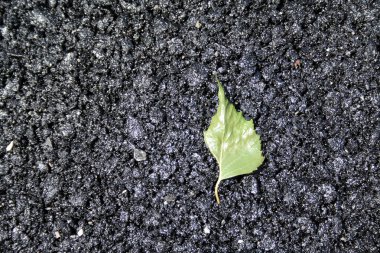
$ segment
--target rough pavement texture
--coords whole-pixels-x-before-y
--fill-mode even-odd
[[[228,1],[224,3],[191,0],[175,4],[165,0],[136,2],[97,0],[34,0],[2,0],[0,4],[0,162],[0,247],[2,252],[358,252],[378,252],[380,245],[379,97],[380,1],[318,1],[314,4],[283,1]],[[212,190],[217,178],[217,165],[203,142],[203,135],[217,106],[216,87],[212,72],[217,72],[230,98],[248,119],[252,117],[262,138],[266,161],[259,171],[251,175],[223,182],[220,189],[221,205],[216,205]],[[133,154],[136,149],[146,152],[146,160],[136,161]]]

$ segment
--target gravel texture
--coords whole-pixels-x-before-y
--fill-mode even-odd
[[[168,1],[46,0],[1,0],[0,7],[0,252],[356,252],[380,252],[380,170],[379,166],[380,106],[380,1],[253,1],[247,0],[219,2],[190,0],[173,3]],[[224,181],[220,187],[221,205],[216,205],[212,190],[217,178],[217,164],[203,143],[203,135],[217,106],[217,87],[212,73],[217,73],[231,99],[247,118],[253,118],[262,139],[265,162],[255,174]],[[136,161],[136,149],[142,152]]]

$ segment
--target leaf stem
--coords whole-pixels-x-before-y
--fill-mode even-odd
[[[216,181],[215,189],[214,191],[216,200],[218,205],[220,204],[220,201],[219,197],[218,192],[219,185],[221,181],[219,177],[217,183]]]

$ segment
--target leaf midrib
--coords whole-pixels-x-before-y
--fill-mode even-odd
[[[224,123],[224,127],[223,130],[221,146],[220,151],[220,158],[219,165],[220,169],[219,170],[219,174],[218,181],[219,181],[223,180],[221,179],[222,171],[222,167],[223,155],[224,141],[226,125],[225,123],[226,119],[225,115],[226,109],[226,107],[223,114]]]

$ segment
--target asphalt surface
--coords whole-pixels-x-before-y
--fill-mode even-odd
[[[56,0],[42,1],[1,0],[0,8],[0,252],[380,252],[380,171],[379,167],[380,45],[380,1],[375,1],[261,1],[228,1],[224,3],[191,0],[178,3],[159,1]],[[254,118],[256,129],[261,136],[265,163],[251,175],[224,181],[220,188],[221,206],[216,204],[212,191],[219,171],[216,162],[204,144],[203,134],[217,108],[217,87],[213,76],[215,72],[223,83],[228,97],[247,118]]]

